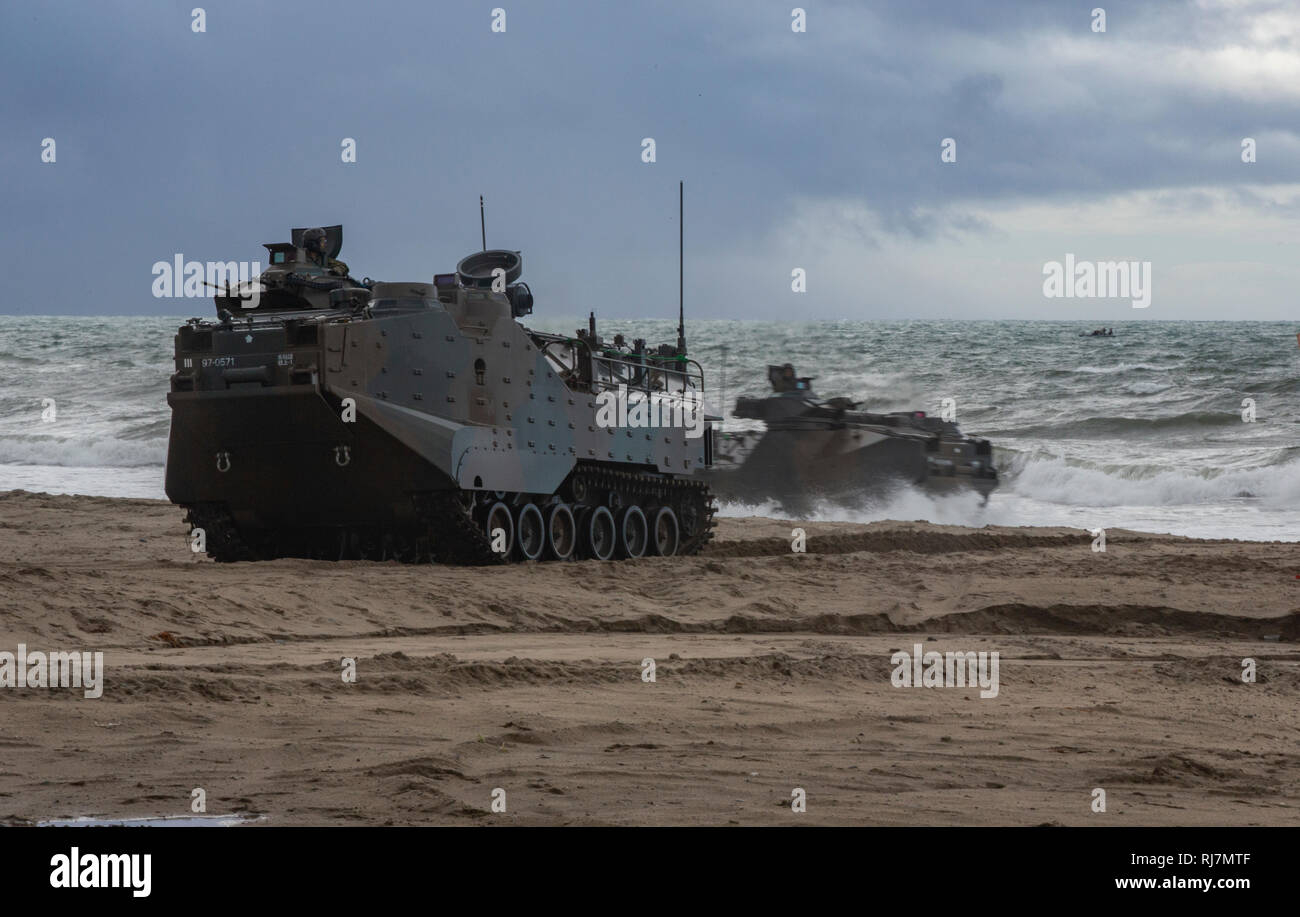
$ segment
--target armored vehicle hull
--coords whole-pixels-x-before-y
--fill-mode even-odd
[[[218,297],[220,322],[191,320],[176,336],[176,369],[168,399],[173,412],[165,486],[170,500],[187,508],[195,545],[220,562],[281,557],[362,558],[473,563],[697,553],[711,537],[714,507],[707,487],[696,474],[709,460],[708,424],[655,428],[612,424],[599,408],[609,392],[633,390],[702,410],[702,372],[673,349],[606,345],[592,327],[571,337],[532,332],[515,319],[531,310],[531,292],[522,284],[494,290],[485,280],[516,280],[523,263],[516,252],[484,252],[464,261],[456,274],[438,275],[434,284],[357,282],[312,271],[311,254],[282,247],[290,270],[262,275],[262,303],[235,316],[236,297]]]
[[[879,414],[856,410],[857,404],[841,397],[823,403],[815,398],[808,378],[796,379],[790,366],[768,368],[775,392],[768,398],[740,398],[734,416],[765,421],[766,429],[717,435],[714,464],[704,475],[719,498],[753,504],[775,501],[791,513],[810,510],[821,500],[848,504],[905,484],[936,492],[974,491],[986,499],[999,484],[989,441],[962,434],[956,425],[915,411]]]

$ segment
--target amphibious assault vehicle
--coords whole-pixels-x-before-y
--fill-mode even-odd
[[[572,337],[531,331],[519,322],[533,306],[519,251],[475,252],[429,283],[357,281],[338,260],[343,228],[294,229],[291,242],[266,245],[271,263],[255,282],[217,291],[217,320],[190,319],[176,334],[166,493],[186,510],[194,546],[220,562],[292,557],[391,559],[479,564],[520,560],[628,557],[698,553],[710,538],[715,506],[698,472],[711,462],[711,424],[644,427],[625,412],[601,414],[601,403],[617,392],[703,411],[703,371],[685,352],[685,341],[649,349],[642,341],[603,341],[593,319]]]
[[[859,403],[839,396],[822,402],[813,392],[811,377],[797,377],[791,364],[767,367],[773,393],[765,398],[739,397],[734,417],[763,421],[767,429],[717,434],[715,464],[703,475],[720,499],[754,503],[776,500],[790,513],[810,510],[818,499],[849,503],[901,483],[935,491],[974,490],[986,499],[999,483],[989,440],[964,435],[956,424],[918,412],[871,413],[858,410]]]

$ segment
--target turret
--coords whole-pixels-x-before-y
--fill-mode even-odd
[[[342,226],[292,229],[291,242],[264,243],[267,253],[267,267],[256,281],[232,292],[243,295],[216,295],[214,299],[219,317],[224,309],[236,316],[267,312],[341,310],[357,311],[366,305],[372,283],[368,278],[359,282],[350,276],[347,265],[336,259],[342,247]],[[256,306],[249,307],[249,294],[256,294]]]

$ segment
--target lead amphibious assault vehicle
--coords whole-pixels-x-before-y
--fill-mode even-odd
[[[176,334],[166,490],[218,562],[293,557],[390,559],[478,564],[522,560],[697,554],[710,538],[715,508],[710,492],[695,472],[711,462],[712,424],[651,428],[598,424],[598,395],[620,389],[702,405],[703,373],[686,355],[684,340],[648,350],[644,341],[606,343],[596,334],[595,319],[572,337],[531,331],[516,320],[533,310],[518,251],[476,252],[430,284],[356,281],[336,258],[342,244],[341,226],[292,232],[292,242],[268,244],[269,266],[256,282],[217,292],[217,321],[191,319]]]

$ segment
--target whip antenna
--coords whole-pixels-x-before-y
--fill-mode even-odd
[[[684,227],[683,223],[684,211],[684,182],[679,180],[679,318],[677,350],[680,357],[687,354],[684,332]]]

